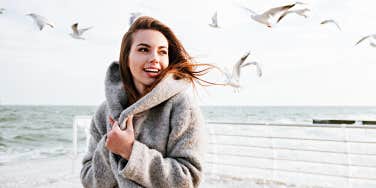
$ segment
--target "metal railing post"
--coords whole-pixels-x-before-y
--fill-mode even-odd
[[[77,157],[77,135],[78,137],[77,133],[78,135],[77,121],[76,117],[74,117],[73,122],[73,135],[72,142],[73,146],[72,157],[75,158]]]
[[[345,153],[347,161],[347,187],[352,188],[352,184],[350,178],[351,176],[352,178],[351,167],[351,163],[350,152],[350,148],[348,132],[348,127],[347,129],[345,125],[342,125],[343,135],[344,133],[344,141],[346,149]]]

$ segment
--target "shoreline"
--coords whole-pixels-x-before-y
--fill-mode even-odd
[[[24,188],[30,187],[39,188],[46,187],[63,188],[70,187],[75,188],[82,187],[79,176],[80,161],[82,159],[79,157],[74,160],[69,156],[68,155],[64,156],[51,158],[37,159],[23,161],[4,163],[0,167],[0,183],[2,188],[8,188],[17,187]]]
[[[80,174],[82,154],[74,159],[68,155],[57,157],[14,162],[4,163],[0,165],[0,183],[2,188],[47,188],[53,187],[56,188],[64,188],[68,187],[73,188],[82,188],[80,180]],[[290,184],[286,184],[282,182],[273,181],[258,179],[247,179],[225,176],[217,176],[205,174],[203,182],[201,183],[199,187],[204,188],[229,188],[227,187],[236,188],[248,187],[259,188],[267,187],[280,188],[296,188],[296,185]],[[298,186],[299,187],[310,187],[308,186]]]

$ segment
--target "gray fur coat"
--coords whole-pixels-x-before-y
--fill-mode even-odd
[[[105,82],[106,101],[99,106],[91,122],[91,137],[88,151],[83,159],[81,173],[81,181],[84,187],[90,188],[137,187],[151,187],[156,188],[161,187],[165,188],[170,187],[178,188],[189,187],[198,187],[202,177],[202,169],[204,150],[203,120],[198,106],[190,89],[191,84],[184,80],[175,80],[172,75],[168,75],[150,92],[130,106],[126,106],[127,96],[123,89],[119,69],[119,63],[113,62],[107,72]],[[135,140],[130,157],[128,161],[115,154],[111,153],[105,146],[106,134],[110,129],[109,116],[112,116],[121,123],[130,114],[134,115],[133,121],[135,133]]]

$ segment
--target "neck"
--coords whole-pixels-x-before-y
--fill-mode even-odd
[[[145,91],[146,87],[142,84],[138,83],[134,83],[135,86],[137,91],[140,95],[143,95]]]

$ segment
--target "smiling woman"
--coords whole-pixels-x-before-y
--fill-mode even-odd
[[[168,43],[166,38],[163,34],[158,31],[152,30],[140,30],[135,33],[134,34],[133,38],[134,42],[133,42],[129,56],[129,68],[134,79],[134,83],[138,93],[143,94],[146,87],[151,85],[156,79],[160,74],[162,70],[166,69],[169,64],[168,53]]]
[[[124,84],[123,84],[128,96],[128,103],[132,104],[150,90],[164,78],[166,74],[173,73],[176,78],[183,78],[187,79],[193,83],[196,79],[211,84],[213,83],[202,80],[198,77],[206,73],[213,66],[208,64],[195,64],[190,56],[176,36],[169,27],[154,19],[149,17],[142,17],[135,21],[123,38],[121,48],[119,61],[120,67],[120,73]],[[194,67],[205,66],[206,68],[196,71]]]
[[[91,138],[87,154],[84,156],[80,179],[85,187],[99,187],[104,188],[111,187],[198,187],[202,179],[204,147],[204,122],[198,105],[189,88],[197,81],[205,81],[198,78],[208,72],[213,66],[206,64],[195,64],[180,42],[168,26],[151,17],[140,17],[132,25],[128,31],[123,37],[119,62],[112,63],[108,69],[105,83],[106,91],[106,100],[97,110],[91,124]],[[196,71],[197,66],[204,66],[204,69]]]

